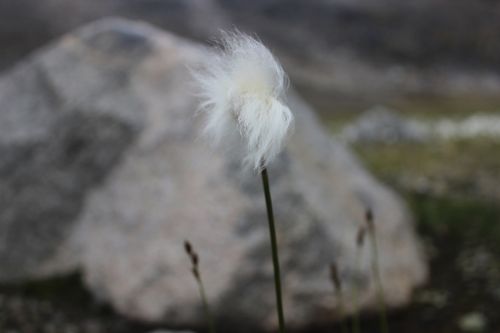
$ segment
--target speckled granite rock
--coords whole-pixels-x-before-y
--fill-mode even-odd
[[[242,175],[236,158],[212,150],[199,138],[200,118],[194,116],[196,102],[191,89],[188,68],[210,59],[211,53],[206,48],[143,24],[117,19],[109,19],[94,23],[66,36],[37,53],[0,78],[0,277],[4,281],[30,279],[80,269],[89,289],[124,315],[149,321],[162,321],[178,327],[193,327],[204,322],[199,299],[182,246],[184,239],[190,239],[201,254],[201,269],[216,316],[227,325],[235,321],[243,331],[276,327],[275,306],[265,210],[259,178],[253,175]],[[400,198],[373,179],[345,147],[334,141],[321,127],[312,110],[298,97],[291,92],[289,102],[296,116],[296,130],[284,152],[270,168],[284,275],[284,298],[289,328],[334,320],[335,300],[328,277],[328,266],[335,261],[341,268],[347,295],[358,289],[362,308],[370,308],[376,304],[375,290],[370,275],[370,254],[366,246],[359,268],[353,266],[355,248],[354,239],[367,205],[374,209],[377,219],[382,274],[388,303],[393,307],[408,302],[412,289],[426,278],[426,266],[408,214]]]

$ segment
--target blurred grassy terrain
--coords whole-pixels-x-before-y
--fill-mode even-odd
[[[439,141],[428,144],[406,144],[359,146],[355,148],[358,153],[372,171],[382,179],[403,192],[418,193],[436,197],[442,197],[463,202],[476,201],[492,204],[500,199],[500,142],[482,138],[470,140],[461,140]]]
[[[475,112],[491,112],[500,111],[500,96],[482,95],[471,94],[467,95],[441,96],[437,96],[425,94],[413,94],[415,95],[379,96],[377,99],[379,103],[402,114],[416,119],[425,120],[431,120],[446,117],[453,119],[461,118]],[[355,99],[340,95],[335,96],[328,92],[323,92],[297,85],[295,87],[300,94],[312,105],[321,117],[331,125],[334,130],[339,128],[356,119],[360,113],[375,106],[373,99],[360,96]]]
[[[415,294],[414,303],[407,308],[391,316],[391,328],[410,333],[425,330],[432,332],[457,332],[464,331],[460,324],[469,315],[483,317],[484,325],[476,332],[500,332],[500,316],[498,312],[500,305],[500,140],[476,138],[464,140],[435,140],[428,143],[403,143],[387,144],[373,143],[353,144],[353,148],[369,170],[378,178],[395,189],[405,197],[413,213],[431,263],[431,280]],[[402,114],[409,117],[426,120],[449,118],[460,119],[470,115],[472,110],[500,110],[496,101],[483,101],[477,104],[467,99],[461,103],[457,101],[421,101],[413,105],[398,105],[403,108]],[[338,117],[326,118],[333,132],[338,132],[341,128],[355,119],[357,115],[345,114]],[[369,322],[367,329],[371,329]]]

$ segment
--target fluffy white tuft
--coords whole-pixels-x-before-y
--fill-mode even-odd
[[[234,144],[234,135],[239,134],[245,150],[244,164],[257,171],[269,164],[280,151],[293,123],[293,115],[288,107],[282,101],[287,84],[287,79],[283,69],[267,48],[254,38],[239,32],[223,33],[221,41],[221,46],[214,58],[210,60],[202,70],[194,73],[201,99],[200,108],[206,115],[205,133],[217,144]]]

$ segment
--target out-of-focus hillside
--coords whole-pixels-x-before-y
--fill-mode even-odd
[[[231,23],[259,31],[281,47],[289,49],[293,56],[314,57],[319,47],[326,51],[344,48],[352,50],[366,61],[381,63],[397,62],[425,66],[441,63],[451,65],[500,70],[500,40],[497,35],[500,30],[500,2],[495,0],[428,0],[408,1],[386,0],[317,0],[313,1],[295,0],[259,0],[255,1],[237,0],[120,0],[107,0],[90,2],[79,0],[43,0],[34,2],[29,0],[6,1],[0,3],[0,16],[1,20],[0,43],[8,53],[15,54],[16,48],[19,55],[31,48],[43,44],[47,39],[85,21],[104,15],[125,15],[144,19],[174,30],[200,37],[214,31],[197,29],[210,24],[220,25],[217,14],[228,16]],[[200,11],[207,15],[197,17],[207,23],[194,22],[195,12]]]
[[[43,45],[50,39],[93,19],[111,15],[141,19],[188,37],[208,41],[216,35],[219,29],[237,28],[258,34],[276,52],[287,68],[293,82],[319,110],[329,110],[332,104],[348,109],[352,103],[361,103],[363,107],[409,95],[427,96],[432,95],[460,96],[466,99],[484,95],[493,96],[500,90],[500,39],[496,37],[500,28],[500,1],[488,0],[428,0],[408,1],[386,0],[317,0],[313,1],[299,0],[104,0],[91,2],[84,0],[7,0],[0,3],[0,69],[5,69],[34,49]]]
[[[396,62],[422,66],[440,64],[481,68],[500,69],[500,40],[497,35],[500,30],[500,1],[488,0],[434,0],[400,1],[395,0],[319,1],[286,0],[268,1],[220,0],[224,7],[230,9],[235,16],[254,28],[281,25],[291,30],[286,39],[297,42],[302,36],[295,35],[294,31],[303,31],[307,36],[308,41],[329,50],[343,48],[351,49],[366,61],[381,63],[391,63]],[[298,47],[296,51],[310,57],[314,48]],[[267,24],[253,24],[255,20]]]

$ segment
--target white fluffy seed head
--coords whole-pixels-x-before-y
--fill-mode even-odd
[[[199,71],[193,73],[198,87],[201,99],[200,110],[206,114],[205,134],[209,136],[215,144],[234,144],[236,134],[245,149],[244,164],[258,171],[270,163],[275,156],[280,152],[293,124],[293,115],[290,110],[282,101],[287,84],[287,79],[283,69],[267,48],[254,38],[239,32],[224,33],[217,54]]]

